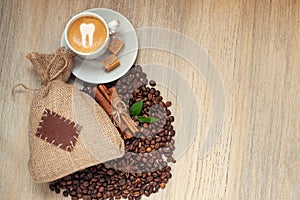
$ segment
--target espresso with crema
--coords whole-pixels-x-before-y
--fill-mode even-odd
[[[71,46],[76,50],[79,52],[86,53],[91,53],[97,50],[103,46],[107,37],[107,32],[105,24],[100,20],[94,17],[90,16],[85,16],[78,19],[73,22],[68,30],[67,35],[68,41]]]

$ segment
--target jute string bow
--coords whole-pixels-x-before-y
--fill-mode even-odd
[[[113,107],[112,112],[113,120],[116,125],[119,124],[121,124],[121,119],[123,114],[124,115],[130,117],[126,111],[127,111],[127,107],[125,103],[118,97],[112,99],[112,109]]]
[[[29,87],[22,83],[18,84],[13,87],[11,92],[13,97],[14,102],[15,100],[15,89],[20,86],[22,86],[24,89],[32,91],[39,91],[41,88],[46,87],[46,89],[43,97],[47,96],[49,92],[49,86],[51,82],[55,81],[58,76],[63,72],[64,72],[70,63],[69,63],[67,58],[60,53],[65,50],[63,49],[65,48],[60,48],[54,55],[50,62],[49,63],[46,67],[45,71],[42,75],[41,79],[42,81],[41,85],[44,85],[40,88],[36,89]],[[50,77],[49,73],[52,65],[55,60],[58,59],[59,55],[64,61],[64,66],[57,72],[51,77]],[[28,58],[30,57],[28,56],[27,56]]]

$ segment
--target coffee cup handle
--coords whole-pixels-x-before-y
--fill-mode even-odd
[[[120,25],[120,21],[118,20],[112,20],[114,21],[110,21],[108,24],[109,32],[110,35],[113,35],[117,33],[117,29],[118,29]]]

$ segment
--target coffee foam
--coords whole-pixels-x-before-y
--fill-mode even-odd
[[[93,23],[85,24],[87,23],[82,23],[80,26],[80,30],[82,42],[82,45],[86,48],[87,48],[93,45],[93,40],[95,29],[95,25]],[[87,36],[88,38],[89,43],[87,46]]]

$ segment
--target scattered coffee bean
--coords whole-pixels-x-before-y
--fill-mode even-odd
[[[168,101],[165,103],[166,107],[169,107],[173,104],[169,101]]]
[[[154,87],[155,85],[156,87],[156,82],[154,80],[150,80],[149,82],[150,86]]]

